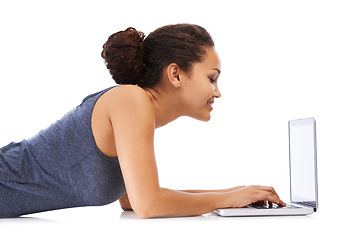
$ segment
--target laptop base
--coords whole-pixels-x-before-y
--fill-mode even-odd
[[[288,205],[295,206],[295,208],[282,207],[278,208],[257,208],[250,206],[249,206],[242,208],[234,208],[218,209],[213,212],[217,214],[224,217],[251,216],[284,216],[303,215],[307,215],[311,214],[315,212],[314,208],[310,207],[306,207],[294,204],[295,203],[291,203]]]

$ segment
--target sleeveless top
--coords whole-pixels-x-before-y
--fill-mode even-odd
[[[32,138],[17,143],[13,142],[0,149],[0,217],[13,217],[25,214],[72,207],[105,205],[115,201],[124,195],[126,191],[118,159],[107,157],[97,148],[92,131],[91,120],[94,105],[102,94],[111,89],[112,88],[90,95],[84,99],[82,103],[48,128],[42,131]]]

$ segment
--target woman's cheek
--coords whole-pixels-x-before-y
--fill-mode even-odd
[[[210,83],[211,87],[211,92],[212,90],[210,97],[212,97],[215,91],[215,87],[214,84]]]

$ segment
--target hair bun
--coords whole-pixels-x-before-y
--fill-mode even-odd
[[[143,32],[140,32],[135,29],[130,27],[123,31],[118,32],[110,36],[107,41],[103,46],[103,50],[101,54],[102,58],[105,60],[106,66],[113,78],[117,84],[137,84],[142,73],[142,70],[144,66],[143,62],[144,54],[142,43],[145,36]]]

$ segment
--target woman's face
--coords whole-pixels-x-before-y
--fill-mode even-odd
[[[182,77],[181,73],[180,75],[182,82],[182,86],[183,96],[187,114],[189,116],[199,120],[206,121],[210,120],[211,115],[210,114],[213,109],[212,105],[214,102],[215,98],[219,98],[221,94],[218,88],[217,82],[221,71],[221,66],[219,58],[214,48],[207,48],[205,56],[202,62],[195,63],[189,73],[184,73]]]

